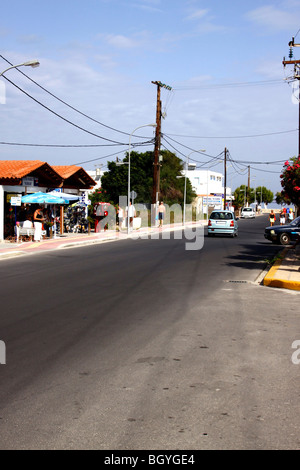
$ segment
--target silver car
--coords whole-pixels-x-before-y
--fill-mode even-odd
[[[238,225],[237,220],[233,212],[228,210],[214,210],[211,214],[208,223],[208,236],[217,235],[215,234],[228,235],[234,237],[238,235]]]

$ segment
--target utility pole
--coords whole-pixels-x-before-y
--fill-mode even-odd
[[[289,55],[289,59],[291,60],[285,60],[285,56],[284,59],[282,63],[286,68],[286,65],[294,65],[294,75],[293,79],[298,81],[298,89],[299,113],[298,134],[298,156],[300,159],[300,60],[293,60],[293,47],[300,47],[300,44],[296,44],[294,41],[294,36],[291,41],[289,43],[290,50]]]
[[[249,206],[250,200],[250,164],[248,167],[248,181],[247,196],[246,201],[247,199],[247,206]]]
[[[162,115],[161,108],[161,88],[165,88],[169,90],[173,89],[170,86],[166,85],[159,81],[152,81],[151,83],[157,85],[157,96],[156,119],[156,132],[155,136],[154,159],[153,184],[152,200],[152,204],[156,204],[158,200],[159,196],[160,188],[160,164],[159,160],[161,139],[161,119]]]
[[[227,177],[227,149],[225,146],[224,157],[224,206],[223,208],[225,211],[226,207],[226,195]]]

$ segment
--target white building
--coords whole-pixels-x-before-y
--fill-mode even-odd
[[[101,188],[101,179],[104,173],[104,171],[101,171],[101,168],[97,168],[94,170],[87,170],[86,172],[96,183],[96,184],[91,191],[90,189],[88,192],[92,192],[96,190]]]
[[[197,212],[207,213],[207,199],[208,201],[208,206],[213,206],[217,209],[220,209],[224,207],[224,177],[222,173],[216,172],[209,169],[207,170],[202,170],[190,169],[194,166],[190,164],[187,170],[182,170],[182,175],[187,177],[190,181],[194,191],[197,195]],[[232,199],[231,188],[226,187],[226,200],[229,205]]]

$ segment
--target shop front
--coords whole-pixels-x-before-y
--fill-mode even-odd
[[[11,161],[3,160],[0,163],[0,240],[11,240],[15,239],[16,227],[17,223],[22,223],[27,220],[33,221],[33,214],[36,208],[36,204],[22,204],[21,199],[22,196],[38,192],[48,192],[55,189],[59,192],[66,190],[71,194],[80,194],[80,192],[91,188],[96,184],[85,171],[80,167],[69,166],[55,168],[44,162],[37,160],[32,161],[24,160]],[[63,204],[61,207],[61,215],[63,218]]]
[[[33,213],[33,206],[21,204],[21,198],[23,195],[40,191],[46,191],[50,188],[54,188],[62,186],[63,182],[63,178],[47,163],[36,160],[32,161],[22,160],[12,161],[2,160],[0,163],[0,240],[12,239],[15,235],[15,230],[16,222],[28,219],[32,221]]]

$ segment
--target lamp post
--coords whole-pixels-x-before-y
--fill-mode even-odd
[[[129,224],[130,220],[129,212],[130,208],[130,177],[131,167],[130,163],[131,145],[131,138],[134,133],[139,129],[145,127],[155,127],[157,126],[156,122],[155,124],[148,124],[140,126],[133,130],[131,134],[130,133],[129,141],[128,160],[128,189],[127,212],[127,232],[129,235],[130,228]]]
[[[185,177],[184,195],[184,208],[183,221],[183,225],[185,225],[186,215],[186,194],[187,178],[187,174],[189,162],[189,157],[194,153],[205,152],[206,150],[204,149],[202,150],[192,151],[191,153],[187,155],[186,160]]]
[[[0,77],[2,77],[5,73],[11,69],[16,68],[23,66],[26,66],[37,67],[41,64],[36,60],[31,60],[33,61],[28,61],[21,64],[16,65],[12,65],[7,68],[2,72],[0,73]],[[5,104],[5,87],[4,89],[3,100],[0,101],[1,104]],[[3,86],[5,86],[4,84],[3,82]],[[1,95],[0,97],[1,99]]]
[[[16,65],[12,65],[0,73],[0,77],[2,77],[5,73],[11,69],[23,66],[26,66],[37,67],[41,64],[36,60],[31,60],[33,61],[29,61]],[[0,220],[0,239],[3,239],[3,220]],[[3,213],[2,215],[0,210],[0,218],[3,219]],[[2,103],[1,100],[0,103]]]
[[[16,68],[23,66],[26,66],[37,67],[41,64],[37,61],[39,60],[31,60],[33,61],[28,61],[20,64],[11,66],[4,70],[0,75],[1,76],[6,72],[11,69]]]

